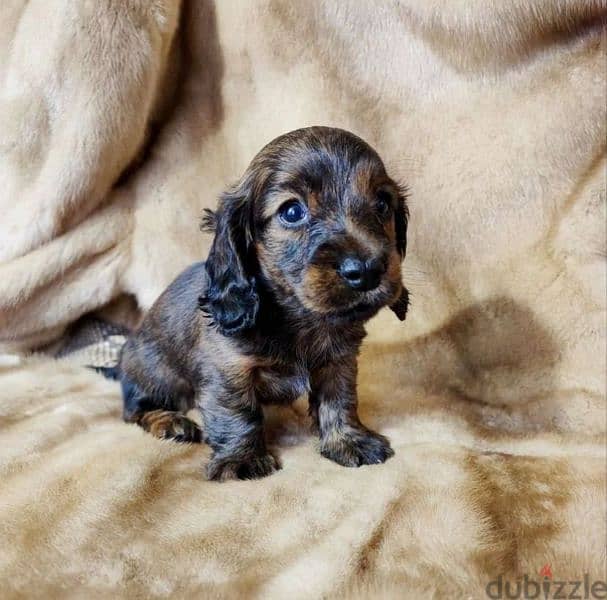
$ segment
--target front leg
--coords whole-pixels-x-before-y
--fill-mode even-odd
[[[394,454],[387,438],[368,429],[360,422],[357,412],[356,380],[357,370],[356,356],[352,356],[321,367],[311,374],[310,412],[319,431],[321,454],[339,464],[350,467],[357,467],[361,465],[383,463]]]
[[[205,441],[212,447],[213,454],[206,470],[207,478],[211,480],[246,479],[260,478],[272,473],[280,468],[277,460],[267,451],[263,427],[263,413],[252,392],[230,392],[223,390],[211,396],[207,393],[207,398],[202,401],[201,407],[204,424]]]

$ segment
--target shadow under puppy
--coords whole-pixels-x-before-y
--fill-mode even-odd
[[[401,263],[406,251],[407,209],[403,191],[389,178],[377,153],[361,139],[346,131],[327,127],[311,127],[290,132],[272,141],[255,157],[239,183],[221,196],[217,212],[207,211],[202,225],[215,233],[208,260],[188,267],[161,295],[123,349],[119,370],[124,399],[124,420],[137,423],[160,438],[207,442],[214,452],[206,470],[208,479],[251,478],[266,476],[281,467],[267,448],[264,436],[262,405],[268,403],[289,404],[308,391],[309,411],[319,435],[321,455],[345,466],[381,463],[394,454],[387,439],[364,426],[357,416],[356,359],[365,332],[363,323],[388,304],[401,320],[405,319],[409,296],[401,281]],[[196,406],[202,411],[203,433],[184,413]]]

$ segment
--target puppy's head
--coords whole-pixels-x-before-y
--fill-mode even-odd
[[[271,290],[278,301],[291,307],[296,303],[308,310],[339,321],[365,320],[388,304],[402,321],[405,317],[408,301],[406,289],[402,286],[400,264],[405,255],[408,214],[403,190],[387,175],[383,163],[375,151],[361,139],[346,131],[323,127],[313,127],[294,131],[273,140],[253,160],[238,185],[222,195],[217,213],[207,213],[206,225],[216,233],[207,263],[210,286],[205,306],[218,326],[227,334],[253,326],[259,303],[256,287],[258,279]]]

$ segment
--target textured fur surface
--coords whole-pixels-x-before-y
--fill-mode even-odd
[[[550,563],[555,579],[605,578],[605,444],[600,436],[540,432],[529,435],[486,429],[481,409],[455,393],[433,393],[414,384],[418,368],[402,343],[380,343],[372,333],[360,359],[360,412],[362,421],[389,437],[396,454],[383,465],[346,469],[318,456],[317,438],[310,433],[305,401],[266,415],[270,444],[278,450],[284,468],[267,479],[218,483],[203,480],[199,467],[210,458],[208,446],[162,441],[120,420],[120,396],[117,384],[69,363],[36,358],[0,372],[0,431],[2,483],[0,491],[0,578],[3,598],[33,597],[211,597],[308,598],[353,596],[360,598],[484,598],[484,587],[499,574],[513,579],[524,572],[535,578],[542,565]]]
[[[371,322],[359,374],[361,418],[391,439],[397,455],[380,469],[345,470],[317,457],[302,409],[281,417],[276,436],[285,468],[267,481],[216,486],[200,480],[197,467],[208,450],[160,442],[121,422],[118,386],[68,364],[1,358],[0,575],[5,595],[108,596],[213,594],[219,597],[245,591],[265,597],[315,597],[346,592],[359,597],[483,597],[485,584],[496,574],[534,574],[546,562],[558,576],[605,578],[605,136],[605,1],[402,0],[394,2],[252,0],[248,3],[196,1],[95,2],[3,0],[0,19],[0,341],[10,352],[52,341],[78,316],[127,293],[145,310],[180,270],[204,256],[211,242],[196,230],[200,214],[243,169],[260,146],[285,131],[313,124],[340,126],[368,140],[386,161],[389,172],[411,187],[409,246],[404,278],[413,303],[405,327],[383,312]]]

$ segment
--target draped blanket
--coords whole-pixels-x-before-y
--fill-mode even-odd
[[[4,0],[0,9],[0,592],[1,598],[331,597],[486,598],[537,582],[574,581],[597,583],[606,580],[606,181],[606,5],[602,0],[474,1],[404,0],[394,2],[251,0],[236,3],[205,0],[100,0],[96,2]],[[385,310],[372,321],[359,364],[360,418],[389,437],[397,454],[384,465],[347,470],[320,457],[307,420],[305,402],[267,412],[269,440],[283,461],[283,470],[264,480],[214,484],[201,477],[209,448],[160,441],[120,421],[119,386],[86,369],[73,356],[55,360],[50,354],[70,336],[77,319],[95,310],[119,325],[133,325],[180,269],[206,254],[210,239],[198,231],[200,212],[237,178],[260,147],[278,134],[313,123],[347,128],[369,141],[383,157],[392,176],[411,189],[409,251],[402,271],[413,301],[404,325]]]

